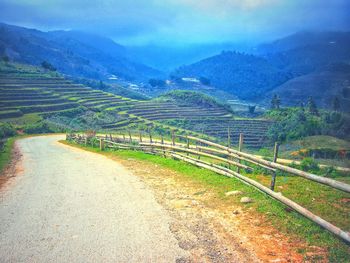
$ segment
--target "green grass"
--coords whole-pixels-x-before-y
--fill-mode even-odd
[[[14,143],[16,139],[15,137],[11,137],[13,138],[9,138],[6,142],[3,149],[1,150],[0,151],[0,174],[1,174],[6,166],[10,163],[11,159],[12,152]]]
[[[328,249],[330,262],[349,262],[350,254],[349,246],[316,224],[293,211],[288,212],[285,206],[252,187],[246,185],[234,178],[226,178],[208,170],[202,169],[186,163],[148,154],[142,152],[121,150],[119,151],[106,151],[102,154],[113,155],[126,159],[135,159],[150,163],[156,164],[162,167],[170,169],[179,173],[189,180],[210,188],[217,193],[218,197],[227,201],[228,197],[224,193],[233,189],[242,191],[245,195],[255,199],[252,204],[246,205],[267,217],[270,222],[278,229],[285,234],[299,237],[306,241],[310,246],[320,246]],[[279,177],[277,180],[277,187],[288,185],[288,187],[284,194],[303,205],[311,209],[323,211],[332,221],[336,221],[341,226],[349,229],[349,211],[334,212],[333,207],[329,206],[325,203],[312,201],[311,194],[315,200],[322,201],[327,199],[332,202],[342,198],[342,193],[335,193],[330,191],[324,186],[320,186],[310,182],[300,181],[299,178],[287,178],[287,180]],[[229,197],[229,201],[240,205],[239,197]],[[77,146],[98,153],[103,153],[98,149],[89,147]],[[252,175],[249,176],[257,179],[258,175]]]
[[[3,121],[14,125],[17,126],[23,126],[28,124],[35,123],[43,119],[37,114],[26,114],[22,116],[17,118],[5,119]]]

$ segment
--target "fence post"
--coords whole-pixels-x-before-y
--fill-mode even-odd
[[[241,152],[243,147],[243,142],[244,138],[243,133],[240,133],[239,138],[239,140],[238,151]],[[241,168],[237,167],[237,172],[240,173],[240,169]],[[241,163],[241,161],[239,158],[238,162]]]
[[[132,142],[132,138],[131,133],[132,132],[128,131],[129,137],[129,141],[131,145]]]
[[[149,129],[149,133],[150,143],[153,143],[151,131],[151,129]]]
[[[230,148],[231,146],[231,141],[230,134],[231,136],[230,131],[230,127],[228,127],[227,134],[227,147]],[[231,164],[229,162],[228,165],[229,169],[231,168]],[[231,160],[231,157],[230,156],[226,157],[230,160]]]
[[[273,162],[276,163],[277,161],[278,156],[279,144],[280,143],[276,142],[275,141],[274,150]],[[270,188],[270,189],[274,191],[276,179],[276,171],[274,171],[272,175],[271,183]]]
[[[142,134],[140,130],[139,135],[139,141],[142,142]]]
[[[86,135],[85,137],[85,145],[86,147],[88,143],[88,139]]]
[[[175,146],[175,133],[173,129],[172,132],[172,145]]]
[[[110,141],[114,142],[113,141],[113,138],[111,132],[110,134]]]
[[[124,135],[123,133],[123,143],[126,143],[125,133]]]
[[[161,144],[165,144],[164,143],[163,133],[161,136]],[[163,156],[166,157],[166,154],[164,146],[163,149]]]
[[[103,151],[104,149],[104,141],[101,137],[99,140],[100,140],[100,150]]]
[[[230,128],[228,126],[227,137],[227,147],[230,148],[231,144],[230,132]]]

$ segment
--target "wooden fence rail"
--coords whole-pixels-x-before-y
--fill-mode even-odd
[[[242,151],[243,141],[243,135],[240,135],[239,150],[237,150],[206,140],[191,136],[181,136],[171,133],[171,141],[165,141],[162,135],[160,141],[156,141],[149,131],[148,138],[143,138],[141,132],[138,137],[133,137],[129,131],[127,139],[125,135],[119,136],[87,136],[79,134],[67,134],[67,140],[71,140],[81,144],[87,145],[89,143],[93,146],[99,146],[102,151],[106,148],[117,149],[126,149],[139,150],[148,153],[171,157],[215,172],[222,175],[236,178],[244,183],[254,187],[284,204],[336,235],[346,242],[350,244],[350,233],[343,230],[314,214],[310,211],[279,193],[274,192],[274,188],[276,177],[276,171],[279,170],[317,182],[345,192],[350,193],[350,185],[334,180],[309,173],[293,168],[276,163],[278,155],[278,145],[275,145],[274,157],[272,162],[260,158]],[[271,184],[271,189],[241,174],[239,169],[250,170],[254,170],[247,163],[253,164],[265,169],[272,173]],[[215,160],[228,164],[228,168],[210,161]],[[176,138],[186,142],[176,142]],[[189,156],[191,154],[197,156],[197,159]],[[231,166],[236,167],[237,171],[233,171]],[[191,141],[195,142],[195,145],[191,145]],[[199,157],[206,157],[205,161]]]

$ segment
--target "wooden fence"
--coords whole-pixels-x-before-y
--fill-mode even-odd
[[[350,244],[350,233],[343,230],[321,218],[293,201],[274,191],[276,179],[276,172],[281,171],[326,185],[335,189],[350,193],[350,185],[328,178],[320,176],[277,163],[278,153],[278,144],[275,143],[273,161],[268,161],[248,153],[243,152],[242,149],[244,138],[242,133],[239,139],[238,150],[206,140],[191,136],[187,136],[177,135],[172,131],[171,140],[166,140],[162,137],[154,139],[150,133],[145,137],[140,133],[136,136],[129,133],[126,135],[116,135],[92,136],[81,134],[67,134],[67,140],[86,145],[91,145],[94,147],[99,147],[101,151],[107,148],[118,150],[119,149],[128,149],[137,150],[152,154],[156,154],[180,160],[215,172],[228,177],[233,177],[247,184],[256,188],[260,191],[267,194],[277,200],[331,232]],[[252,171],[256,167],[263,168],[271,174],[271,183],[269,188],[241,174],[240,170]]]

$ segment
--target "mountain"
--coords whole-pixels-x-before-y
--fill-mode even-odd
[[[346,63],[350,62],[350,32],[300,32],[282,39],[277,40],[269,44],[265,44],[258,47],[257,50],[260,50],[260,54],[266,58],[273,65],[285,71],[289,72],[295,76],[299,76],[310,73],[331,64],[342,62]]]
[[[197,78],[204,77],[210,80],[211,84],[217,88],[235,95],[243,99],[256,99],[258,98],[268,91],[280,85],[289,79],[289,75],[271,64],[265,58],[236,52],[224,51],[221,54],[205,59],[193,64],[181,67],[174,71],[171,75],[178,77],[193,77]]]
[[[9,56],[11,60],[37,65],[41,64],[42,61],[48,61],[61,72],[70,75],[98,79],[107,79],[111,74],[128,80],[145,81],[152,77],[159,77],[164,75],[161,72],[145,65],[128,60],[123,55],[125,51],[123,47],[115,43],[110,39],[86,33],[75,31],[62,31],[42,32],[37,30],[14,26],[0,23],[0,55],[5,55]]]
[[[258,46],[255,50],[254,55],[249,55],[245,53],[231,52],[225,52],[186,66],[180,67],[171,74],[180,77],[207,77],[215,88],[231,93],[242,99],[258,101],[264,100],[275,91],[282,95],[281,91],[292,89],[295,91],[287,93],[286,100],[289,104],[293,104],[301,98],[298,94],[305,94],[316,97],[321,96],[318,101],[321,105],[325,106],[332,96],[347,85],[348,74],[342,72],[350,63],[350,32],[301,32],[278,40]],[[318,93],[317,84],[321,85],[325,90],[327,86],[333,86],[330,91]]]
[[[169,72],[172,70],[185,64],[190,64],[217,54],[224,50],[230,50],[245,51],[249,49],[248,45],[244,43],[206,43],[202,44],[197,44],[175,45],[168,46],[159,44],[154,44],[135,46],[126,46],[127,53],[127,57],[134,61],[145,64],[165,72]]]
[[[269,103],[269,99],[276,93],[280,96],[282,104],[291,106],[300,105],[300,102],[306,102],[309,97],[313,97],[317,105],[324,108],[331,108],[332,104],[332,100],[336,97],[339,99],[341,110],[350,112],[350,64],[337,63],[339,64],[334,64],[305,75],[291,79],[285,83],[269,92],[266,97],[266,103]]]

